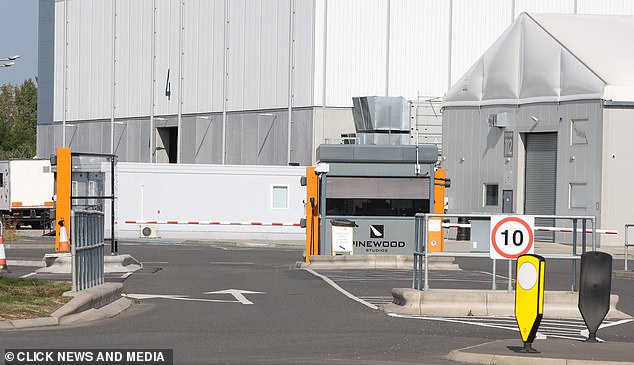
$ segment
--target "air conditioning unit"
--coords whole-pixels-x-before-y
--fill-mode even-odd
[[[158,238],[158,230],[156,225],[140,225],[139,228],[139,238]]]

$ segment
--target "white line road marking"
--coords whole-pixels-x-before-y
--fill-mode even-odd
[[[124,279],[125,279],[132,275],[133,273],[134,272],[129,272],[124,274],[120,277]]]
[[[309,268],[305,268],[303,269],[314,275],[320,278],[337,290],[349,298],[362,304],[372,309],[377,310],[378,308],[377,306],[359,298],[353,295],[344,289],[342,288],[329,278],[316,272]]]
[[[249,305],[254,304],[254,303],[248,300],[244,295],[245,294],[264,294],[266,293],[253,291],[234,289],[228,289],[226,290],[208,292],[202,293],[205,294],[229,294],[233,296],[236,300],[242,304]]]
[[[33,276],[37,274],[36,272],[31,272],[31,273],[23,275],[24,276],[20,276],[20,278],[27,278]]]
[[[452,323],[467,324],[479,326],[483,327],[503,329],[517,331],[517,327],[512,327],[504,326],[496,324],[489,324],[485,323],[466,320],[461,320],[453,318],[431,317],[417,316],[401,315],[392,313],[388,313],[389,316],[397,318],[415,319],[446,322]],[[537,331],[536,339],[546,339],[547,337],[541,333]]]
[[[618,325],[631,322],[634,321],[634,319],[625,319],[623,320],[617,321],[609,323],[602,323],[599,328],[600,329],[601,329]],[[589,332],[587,328],[580,332],[580,335],[584,337],[589,337]],[[605,341],[597,337],[597,341],[603,342]]]
[[[220,300],[207,299],[197,298],[191,298],[187,296],[179,295],[171,295],[149,294],[122,294],[123,297],[134,299],[169,299],[173,300],[194,301],[208,302],[229,303],[240,303],[236,301]]]

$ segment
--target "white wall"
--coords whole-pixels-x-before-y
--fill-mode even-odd
[[[634,112],[630,109],[604,109],[603,139],[602,143],[603,147],[601,162],[603,167],[601,175],[603,183],[601,193],[601,220],[603,227],[619,230],[619,235],[606,237],[603,242],[616,245],[624,245],[624,225],[634,223],[634,196],[631,183],[634,179],[634,170],[632,166],[632,158],[634,151],[631,138],[634,134]],[[629,230],[629,241],[633,242],[632,229]]]
[[[57,0],[55,4],[55,120],[61,122],[64,108],[64,53],[67,57],[67,120],[109,119],[112,111],[112,86],[115,81],[115,118],[146,116],[151,112],[150,94],[154,93],[154,115],[177,114],[180,98],[179,77],[182,73],[182,110],[183,114],[218,112],[223,110],[223,71],[227,71],[226,105],[228,111],[273,109],[288,107],[289,35],[289,14],[293,5],[293,106],[351,107],[351,96],[372,95],[403,96],[414,101],[419,96],[443,96],[451,84],[460,78],[515,18],[521,12],[608,14],[634,14],[634,2],[627,0],[261,0],[188,0],[181,1],[171,0],[103,0],[99,1]],[[169,101],[165,94],[168,67],[170,71],[171,96]],[[113,18],[116,31],[115,50],[116,65],[113,69]],[[155,51],[152,58],[152,23],[154,19]],[[64,28],[68,33],[66,48],[64,42]]]
[[[119,163],[117,167],[118,209],[117,219],[118,225],[117,231],[120,238],[139,238],[139,224],[124,224],[130,220],[179,221],[278,222],[297,224],[304,215],[305,187],[300,187],[300,177],[305,175],[305,167],[206,165]],[[188,225],[158,225],[159,235],[163,238],[196,239],[300,240],[305,240],[305,230],[299,227]],[[288,185],[288,209],[272,209],[272,185]]]

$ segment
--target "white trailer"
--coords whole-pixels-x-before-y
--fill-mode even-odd
[[[3,220],[9,219],[14,220],[16,227],[23,225],[30,225],[34,228],[42,228],[44,224],[48,222],[54,205],[53,201],[54,191],[54,175],[51,170],[50,160],[35,159],[33,160],[10,160],[0,161],[0,210]]]

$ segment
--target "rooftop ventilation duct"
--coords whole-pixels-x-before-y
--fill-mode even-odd
[[[396,145],[409,144],[410,120],[410,111],[409,103],[402,97],[365,96],[367,97],[353,97],[353,115],[355,127],[360,144],[385,144]]]

